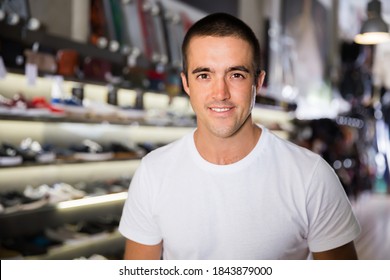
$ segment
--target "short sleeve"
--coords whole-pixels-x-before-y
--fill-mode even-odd
[[[334,170],[321,157],[316,166],[308,187],[307,206],[308,219],[309,223],[308,240],[309,249],[313,252],[320,252],[336,248],[352,241],[360,234],[360,227],[356,218],[353,213],[351,205],[347,196]]]
[[[153,187],[148,179],[147,169],[145,165],[145,157],[133,176],[129,189],[127,198],[124,205],[119,227],[119,232],[126,238],[139,243],[147,245],[154,245],[159,243],[162,239],[159,228],[154,219],[153,210],[153,205],[154,201],[152,193]]]

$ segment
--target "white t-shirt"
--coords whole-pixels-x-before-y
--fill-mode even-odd
[[[153,245],[163,241],[163,259],[307,259],[310,250],[314,252],[328,250],[345,244],[355,239],[360,230],[347,197],[333,169],[319,156],[294,144],[277,137],[263,126],[261,137],[254,149],[244,159],[229,165],[216,165],[202,159],[195,146],[192,133],[164,147],[155,150],[144,157],[132,180],[120,223],[119,230],[125,237],[141,244]]]

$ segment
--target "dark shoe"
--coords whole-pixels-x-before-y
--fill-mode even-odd
[[[16,148],[9,144],[5,143],[4,142],[0,148],[0,166],[10,166],[19,165],[22,163],[23,159]]]
[[[108,160],[113,158],[113,153],[101,145],[91,140],[87,139],[83,140],[82,144],[78,145],[75,145],[71,146],[71,151],[72,149],[75,153],[74,154],[74,158],[79,160],[92,161],[99,161]]]
[[[19,148],[19,151],[25,161],[32,161],[42,163],[49,163],[55,161],[56,157],[55,153],[52,151],[43,149],[39,142],[35,141],[30,138],[26,138],[22,140],[22,141]]]

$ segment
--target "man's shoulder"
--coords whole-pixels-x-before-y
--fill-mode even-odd
[[[287,139],[281,138],[277,135],[269,131],[267,144],[268,150],[274,157],[278,157],[282,159],[285,164],[291,164],[295,163],[299,166],[303,168],[312,166],[313,167],[320,163],[324,162],[324,159],[318,154]]]

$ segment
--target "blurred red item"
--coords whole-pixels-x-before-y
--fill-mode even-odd
[[[35,108],[46,108],[50,110],[51,112],[56,113],[64,113],[64,110],[58,107],[52,105],[48,103],[44,97],[33,97],[33,99],[31,101],[31,105]]]
[[[95,58],[87,57],[84,61],[83,69],[84,75],[85,78],[97,80],[102,80],[106,81],[108,76],[111,72],[112,67],[111,63],[107,62],[107,61]]]
[[[58,71],[57,69],[58,74],[65,76],[74,76],[78,67],[79,63],[79,57],[78,53],[74,50],[67,50],[63,49],[65,50],[59,50],[57,53],[57,59]]]

